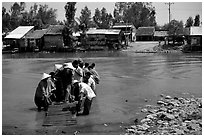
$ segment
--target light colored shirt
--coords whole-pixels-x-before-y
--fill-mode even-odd
[[[80,92],[81,93],[82,93],[86,95],[89,100],[93,100],[91,99],[97,96],[96,95],[89,85],[83,82],[81,82],[80,84],[79,82]]]
[[[92,89],[95,93],[96,88],[96,84],[93,78],[91,76],[88,80],[88,84]]]
[[[82,82],[83,74],[83,69],[79,67],[75,70],[74,71],[73,79],[75,80],[79,80],[77,81]]]

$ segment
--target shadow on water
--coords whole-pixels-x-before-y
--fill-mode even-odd
[[[38,112],[34,104],[33,99],[36,87],[44,71],[48,73],[53,70],[55,63],[61,63],[71,61],[79,57],[88,63],[96,62],[96,69],[101,77],[101,81],[99,85],[97,85],[97,96],[93,102],[90,115],[77,117],[77,124],[73,126],[68,127],[70,132],[80,130],[82,134],[116,134],[120,132],[123,127],[129,123],[133,123],[134,119],[141,117],[141,107],[150,104],[155,104],[160,94],[175,96],[192,95],[199,97],[202,97],[202,54],[141,54],[122,52],[89,52],[85,53],[40,53],[34,54],[30,53],[9,55],[2,55],[2,123],[3,129],[8,125],[14,124],[27,129],[36,130],[42,128],[42,124],[44,119],[44,111]]]

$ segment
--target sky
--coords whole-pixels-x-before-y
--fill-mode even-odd
[[[175,19],[179,21],[183,21],[184,25],[185,24],[187,19],[191,16],[194,19],[197,14],[199,14],[202,21],[202,2],[197,0],[192,1],[184,1],[180,2],[178,1],[172,0],[170,1],[174,3],[171,6],[171,19]],[[104,6],[106,8],[107,12],[113,14],[114,6],[115,6],[115,2],[119,2],[117,1],[113,1],[109,2],[106,0],[97,0],[100,2],[93,1],[83,2],[85,1],[74,0],[77,2],[76,7],[77,8],[75,17],[79,17],[80,15],[81,10],[86,6],[91,10],[91,16],[93,16],[95,12],[95,8],[99,8],[100,11]],[[144,0],[140,2],[154,2],[151,4],[155,7],[156,13],[156,21],[158,25],[163,25],[169,22],[169,16],[168,5],[164,3],[169,1],[164,0],[160,2],[154,0],[148,1],[144,1]],[[52,8],[57,9],[57,20],[61,20],[61,21],[65,20],[65,13],[64,6],[67,2],[59,0],[59,2],[47,1],[49,2],[39,2],[39,0],[32,0],[32,2],[26,2],[26,9],[29,9],[31,5],[35,3],[45,5],[43,4],[47,4],[49,8]],[[13,3],[12,1],[8,2],[4,0],[3,0],[2,7],[3,5],[6,9],[10,9],[10,8]],[[128,0],[125,1],[128,2],[132,0],[126,1]],[[123,0],[124,3],[125,0]]]

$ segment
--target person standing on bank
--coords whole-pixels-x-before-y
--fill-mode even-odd
[[[44,72],[40,82],[39,83],[36,89],[34,100],[35,103],[38,108],[39,112],[40,111],[42,107],[43,107],[45,111],[47,111],[50,103],[51,103],[51,100],[49,98],[51,94],[52,91],[56,89],[55,88],[51,86],[53,85],[51,80],[50,79],[51,75],[45,73]]]

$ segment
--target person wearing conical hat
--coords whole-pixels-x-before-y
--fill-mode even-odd
[[[72,62],[68,62],[70,63],[64,63],[63,65],[62,76],[61,76],[63,88],[64,93],[63,96],[63,101],[65,102],[69,101],[70,94],[72,81],[73,79],[73,70],[75,70],[75,67],[74,67]]]
[[[50,104],[49,96],[52,91],[53,88],[52,85],[50,78],[52,76],[46,73],[43,73],[42,77],[36,89],[35,95],[34,97],[34,101],[36,105],[38,108],[38,110],[41,110],[42,106],[46,112],[48,110],[49,102]]]
[[[56,72],[56,71],[61,69],[63,65],[61,64],[55,64],[54,67],[54,72]]]

